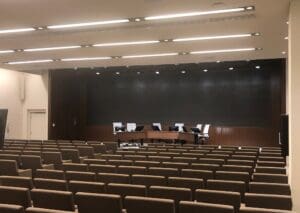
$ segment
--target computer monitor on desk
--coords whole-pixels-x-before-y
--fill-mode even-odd
[[[137,126],[136,123],[127,123],[126,128],[128,132],[132,132],[135,131]]]
[[[201,133],[201,130],[200,129],[196,127],[192,127],[191,130],[193,133],[197,133],[197,134]]]
[[[155,131],[161,131],[162,130],[161,123],[152,123],[152,130]]]
[[[179,131],[179,127],[177,126],[170,126],[169,129],[169,131],[174,131],[178,132]]]
[[[135,132],[136,130],[138,132],[143,130],[144,128],[144,126],[138,126],[135,128]]]
[[[175,127],[178,127],[178,131],[181,132],[185,131],[183,130],[184,124],[185,123],[175,123]]]

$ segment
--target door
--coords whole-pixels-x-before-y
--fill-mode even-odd
[[[29,111],[29,115],[28,130],[28,139],[35,140],[43,140],[47,139],[46,132],[46,112],[43,110],[39,110],[41,111]]]

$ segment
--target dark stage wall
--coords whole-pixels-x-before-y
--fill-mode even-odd
[[[280,114],[285,111],[285,78],[285,62],[282,58],[274,60],[244,61],[213,63],[148,66],[100,68],[95,69],[61,70],[51,70],[50,75],[49,138],[54,139],[92,139],[113,140],[112,127],[112,121],[133,122],[140,124],[150,124],[154,122],[160,122],[167,126],[177,122],[183,122],[189,126],[193,126],[198,123],[210,123],[213,127],[211,131],[213,142],[231,144],[265,145],[276,146],[277,142]],[[228,70],[232,66],[235,70]],[[205,68],[209,72],[202,72]],[[256,68],[259,64],[260,70]],[[95,74],[100,71],[100,75]],[[116,75],[117,71],[121,75]],[[183,69],[186,73],[182,74]],[[160,74],[156,75],[157,70]]]

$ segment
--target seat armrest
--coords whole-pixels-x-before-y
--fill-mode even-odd
[[[72,160],[62,160],[63,165],[65,163],[72,163]]]
[[[43,169],[54,170],[54,165],[52,164],[42,164],[42,167]]]
[[[18,169],[18,172],[19,176],[26,177],[31,177],[32,179],[32,169]]]
[[[94,156],[95,159],[101,159],[101,157],[102,153],[95,153]]]

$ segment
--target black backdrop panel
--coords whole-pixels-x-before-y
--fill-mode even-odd
[[[156,66],[152,71],[146,70],[142,67],[128,69],[124,71],[120,71],[120,75],[115,75],[115,69],[104,71],[97,77],[89,78],[86,83],[86,100],[87,104],[86,117],[87,125],[96,125],[107,124],[115,121],[145,123],[158,122],[167,123],[171,122],[198,123],[210,123],[214,125],[235,126],[270,126],[272,121],[272,113],[270,109],[272,108],[272,73],[283,68],[278,66],[278,61],[274,60],[274,63],[269,64],[259,70],[255,69],[255,64],[244,65],[239,69],[236,68],[232,71],[228,70],[228,66],[211,67],[208,72],[203,72],[203,68],[196,65],[190,65],[184,74],[181,73],[181,69],[174,69],[172,65],[159,67],[160,74],[156,76],[155,72]]]
[[[6,124],[7,120],[7,116],[8,110],[6,109],[0,109],[0,148],[3,148],[5,135]]]

